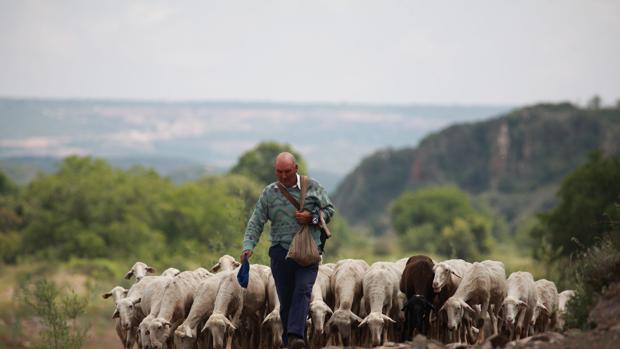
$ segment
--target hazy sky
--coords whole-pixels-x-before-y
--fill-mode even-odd
[[[582,103],[597,92],[608,103],[620,98],[620,0],[449,1],[361,1],[319,0],[305,1],[230,0],[218,1],[40,0],[0,0],[0,96],[127,98],[182,100],[206,99],[391,103],[483,103],[519,105],[539,101],[569,100]]]

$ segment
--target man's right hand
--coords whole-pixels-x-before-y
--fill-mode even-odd
[[[240,256],[240,262],[243,263],[245,259],[251,257],[252,253],[252,250],[244,250]]]

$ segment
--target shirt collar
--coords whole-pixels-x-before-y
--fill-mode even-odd
[[[288,188],[293,188],[297,187],[300,191],[301,189],[300,175],[297,172],[296,176],[297,180],[296,184]]]

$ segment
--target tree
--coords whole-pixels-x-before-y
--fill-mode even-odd
[[[174,188],[170,181],[157,175],[154,171],[141,168],[133,168],[127,171],[113,169],[105,160],[74,156],[66,158],[60,165],[56,174],[40,176],[26,187],[23,194],[25,220],[23,248],[25,253],[54,258],[68,259],[72,257],[91,258],[103,257],[114,258],[135,255],[144,258],[153,256],[166,247],[162,237],[162,232],[157,230],[162,207],[166,205],[166,197]],[[137,253],[148,253],[143,255]]]
[[[588,101],[587,106],[587,108],[593,110],[598,110],[601,108],[602,100],[600,96],[596,95],[595,95]]]
[[[439,186],[421,189],[415,192],[405,192],[398,198],[394,202],[390,210],[392,224],[397,233],[402,235],[411,227],[426,224],[430,224],[438,231],[445,226],[449,225],[457,217],[465,217],[475,213],[469,202],[467,194],[459,189],[455,186]]]
[[[270,141],[259,143],[255,148],[242,154],[237,163],[231,170],[230,173],[235,174],[240,174],[251,178],[259,182],[264,185],[275,182],[274,160],[279,153],[286,151],[292,153],[295,157],[299,166],[299,174],[307,174],[307,166],[305,161],[300,154],[296,151],[288,144],[283,144]]]
[[[0,261],[7,263],[15,263],[18,254],[21,248],[22,236],[19,231],[23,225],[23,218],[21,212],[21,208],[18,197],[18,188],[4,173],[0,172]]]
[[[395,230],[401,237],[401,243],[409,251],[429,251],[452,257],[465,258],[475,258],[484,253],[488,253],[493,243],[493,239],[491,234],[493,227],[493,220],[484,213],[473,208],[466,193],[454,186],[441,186],[422,189],[415,192],[405,192],[391,206],[390,213],[392,224]]]
[[[607,232],[611,231],[614,222],[620,222],[620,156],[604,157],[600,151],[596,151],[590,155],[588,162],[579,167],[564,179],[557,194],[560,203],[549,212],[538,215],[539,223],[532,231],[533,237],[538,241],[547,240],[558,256],[569,256],[581,246],[590,247]]]

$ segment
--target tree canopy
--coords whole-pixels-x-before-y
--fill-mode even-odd
[[[390,209],[390,214],[393,228],[401,238],[404,247],[413,251],[427,251],[458,258],[473,258],[488,252],[493,242],[491,235],[492,227],[492,220],[472,207],[467,194],[454,186],[439,186],[426,188],[413,192],[406,192],[394,201]]]
[[[288,144],[284,144],[271,141],[266,141],[260,143],[254,148],[242,154],[237,163],[231,170],[230,173],[243,175],[253,179],[264,185],[271,183],[275,181],[274,161],[277,155],[282,152],[290,152],[295,156],[299,169],[299,174],[307,174],[307,165],[301,154],[296,151]]]
[[[599,151],[592,153],[587,162],[579,167],[564,179],[557,194],[559,201],[558,205],[550,211],[539,215],[539,224],[531,231],[535,239],[547,241],[558,256],[568,256],[583,246],[590,247],[606,233],[611,231],[614,222],[620,222],[620,156],[606,157]]]

